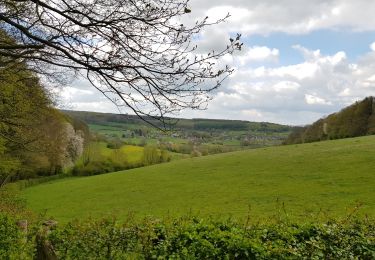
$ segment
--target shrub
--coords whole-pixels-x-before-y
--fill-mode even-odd
[[[324,224],[292,224],[284,223],[244,226],[236,222],[207,220],[196,218],[178,219],[167,222],[148,220],[135,224],[120,224],[113,220],[105,220],[90,222],[78,222],[70,224],[52,233],[50,238],[61,258],[81,258],[118,259],[132,257],[140,258],[177,259],[314,259],[350,259],[354,258],[371,259],[375,258],[375,231],[373,223],[369,222],[357,221],[346,223],[335,222]]]
[[[159,153],[156,147],[154,146],[145,146],[143,152],[142,161],[144,165],[150,165],[155,164],[159,162]]]
[[[199,150],[195,149],[191,152],[191,157],[198,157],[202,156],[201,152]]]
[[[167,162],[171,161],[171,156],[167,150],[163,149],[160,152],[160,162]]]
[[[16,224],[16,220],[5,214],[0,214],[0,259],[31,259],[34,254],[34,246],[32,241],[28,241],[26,234],[22,233]]]
[[[120,149],[124,144],[124,143],[121,139],[117,138],[113,139],[111,139],[107,141],[107,148],[112,149]]]
[[[26,209],[25,201],[18,196],[18,184],[13,183],[0,188],[0,259],[31,259],[34,254],[35,247],[33,241],[35,232],[31,226],[31,233],[28,235],[22,231],[17,225],[17,220],[28,219],[34,222],[35,216]]]
[[[320,223],[307,223],[303,224],[280,222],[273,223],[245,225],[230,220],[226,221],[189,217],[162,221],[153,219],[146,219],[140,222],[130,221],[126,223],[120,223],[113,219],[78,221],[59,226],[44,237],[53,245],[54,251],[59,259],[226,259],[375,259],[375,229],[374,222],[363,220],[354,220],[349,222],[333,221],[324,224]],[[0,259],[7,259],[24,254],[26,259],[31,259],[30,255],[36,250],[36,245],[33,239],[39,231],[31,228],[27,240],[23,240],[23,234],[17,229],[13,219],[0,215]]]
[[[114,163],[107,159],[108,160],[96,161],[92,161],[85,165],[76,165],[72,170],[72,174],[76,176],[89,176],[101,174],[115,171]]]

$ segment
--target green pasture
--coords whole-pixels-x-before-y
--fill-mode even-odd
[[[31,187],[24,190],[22,194],[31,209],[64,222],[72,219],[90,216],[95,217],[114,215],[123,218],[130,214],[140,217],[150,215],[158,217],[175,216],[192,213],[204,216],[232,216],[236,218],[264,218],[280,213],[292,219],[302,220],[318,214],[322,216],[328,215],[334,217],[347,216],[358,206],[360,214],[375,215],[375,136],[364,137],[297,145],[263,148],[174,161],[167,163],[125,171],[90,177],[64,179]]]

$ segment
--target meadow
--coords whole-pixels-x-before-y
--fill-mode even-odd
[[[96,218],[111,215],[124,218],[130,214],[140,218],[147,216],[161,217],[197,214],[201,216],[232,217],[239,219],[250,217],[255,219],[268,218],[280,213],[293,220],[303,220],[315,216],[344,217],[351,213],[355,208],[359,207],[359,214],[373,216],[375,212],[375,136],[362,137],[305,144],[263,148],[173,161],[168,163],[96,176],[69,178],[33,186],[22,191],[22,196],[27,200],[27,204],[33,211],[53,217],[59,221],[65,222],[77,218],[92,217]]]

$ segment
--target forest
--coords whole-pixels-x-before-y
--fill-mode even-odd
[[[294,131],[292,132],[284,143],[289,144],[304,143],[345,138],[369,135],[375,134],[375,98],[370,96],[347,107],[336,113],[330,115],[317,121],[310,125],[303,127],[296,127]]]
[[[2,185],[9,181],[53,175],[62,173],[63,169],[73,164],[82,153],[85,145],[89,139],[89,131],[87,125],[81,121],[65,115],[54,107],[53,97],[43,85],[38,77],[24,62],[8,63],[6,58],[0,56],[0,99],[0,184]],[[11,41],[0,29],[0,36],[2,40]]]

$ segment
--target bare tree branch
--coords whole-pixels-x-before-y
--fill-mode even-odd
[[[210,98],[209,93],[218,87],[234,71],[227,66],[219,64],[220,58],[242,48],[239,35],[229,40],[226,48],[208,53],[198,53],[195,38],[208,26],[220,23],[226,20],[230,15],[214,22],[208,22],[207,17],[190,25],[180,23],[181,17],[190,12],[187,0],[38,0],[0,0],[0,28],[13,38],[16,44],[0,40],[0,55],[14,61],[26,60],[31,68],[47,75],[50,66],[74,71],[87,76],[92,85],[119,107],[128,108],[143,119],[149,117],[165,122],[166,116],[187,108],[204,109]]]

